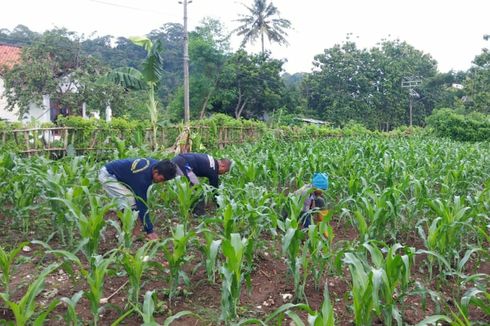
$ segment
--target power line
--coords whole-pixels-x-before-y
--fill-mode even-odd
[[[141,8],[126,5],[100,0],[88,0],[91,2],[97,3],[109,6],[122,8],[132,10],[150,13],[158,15],[165,15],[170,18],[177,20],[177,16],[172,16],[167,13],[162,12],[154,10],[152,10]]]

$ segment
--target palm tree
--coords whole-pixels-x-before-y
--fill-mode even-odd
[[[264,36],[266,35],[270,42],[276,42],[280,44],[289,44],[284,37],[288,35],[285,30],[291,28],[291,21],[279,17],[279,10],[274,6],[272,2],[267,3],[267,0],[254,0],[253,6],[249,7],[243,4],[250,13],[246,15],[239,15],[242,17],[236,20],[242,24],[232,32],[237,32],[237,35],[244,37],[241,45],[242,47],[249,42],[254,43],[256,39],[260,36],[261,39],[262,53],[265,53],[264,42]]]

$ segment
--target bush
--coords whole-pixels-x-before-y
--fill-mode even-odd
[[[426,119],[427,124],[432,130],[434,134],[440,137],[446,137],[454,140],[463,141],[490,141],[490,116],[475,112],[466,115],[457,113],[451,109],[445,108],[434,111],[433,114]]]

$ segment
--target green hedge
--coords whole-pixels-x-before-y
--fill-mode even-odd
[[[295,125],[281,126],[274,128],[269,128],[264,122],[252,120],[238,119],[222,114],[217,114],[207,119],[191,121],[191,135],[194,151],[199,151],[217,149],[219,145],[236,144],[255,140],[264,137],[269,137],[283,139],[310,139],[314,140],[328,137],[357,136],[403,136],[421,133],[423,129],[402,127],[388,133],[369,130],[359,123],[351,122],[346,124],[343,129],[307,124],[301,126]],[[150,126],[148,122],[129,120],[122,118],[113,118],[110,122],[94,119],[84,119],[78,116],[71,116],[67,117],[59,117],[57,123],[58,127],[70,127],[68,142],[72,148],[82,150],[93,147],[98,149],[127,148],[142,148],[150,145]],[[162,121],[158,126],[157,133],[157,142],[160,148],[167,148],[174,144],[177,137],[184,128],[184,124],[171,124]],[[20,123],[0,123],[0,132],[31,127]],[[19,150],[24,150],[24,141],[17,145],[11,135],[6,145],[10,148],[15,147]],[[226,129],[226,136],[220,133],[221,129]],[[49,124],[41,127],[52,127],[55,125]]]

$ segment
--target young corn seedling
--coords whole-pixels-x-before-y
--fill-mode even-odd
[[[110,219],[108,223],[112,225],[116,229],[117,233],[117,237],[120,248],[121,247],[128,250],[132,247],[133,241],[133,231],[136,226],[136,222],[138,218],[138,213],[128,208],[126,208],[122,211],[118,211],[117,215],[119,219],[119,223]]]
[[[309,254],[307,257],[307,259],[311,260],[311,271],[316,288],[318,289],[323,275],[328,263],[330,258],[329,249],[329,242],[324,237],[321,231],[321,224],[311,224],[308,228],[307,234],[307,238],[305,242],[305,248],[307,248]],[[332,238],[332,232],[328,233],[328,231],[326,231]],[[323,225],[326,224],[322,221]]]
[[[208,281],[215,283],[215,277],[217,270],[217,255],[219,251],[222,241],[221,239],[214,240],[214,235],[211,231],[207,230],[203,230],[205,242],[201,247],[201,250],[205,258],[205,264],[206,272],[208,277]]]
[[[373,295],[374,290],[373,281],[373,272],[366,270],[361,260],[352,253],[344,253],[344,258],[343,260],[349,267],[352,278],[352,287],[353,307],[355,324],[359,326],[365,326],[372,325],[372,312],[374,308],[377,308],[378,302],[373,299],[377,296]]]
[[[301,249],[301,245],[305,235],[302,231],[298,218],[300,216],[302,208],[302,202],[300,197],[290,196],[287,202],[287,208],[289,216],[284,223],[279,224],[283,229],[284,234],[282,238],[282,252],[287,258],[288,266],[288,270],[293,276],[293,280],[296,300],[302,296],[302,292],[300,286],[301,275],[300,272],[302,259],[305,259],[303,254],[300,258]]]
[[[96,195],[91,194],[87,187],[83,186],[81,188],[87,197],[89,205],[88,209],[89,209],[88,213],[84,213],[84,207],[81,207],[66,199],[62,198],[56,198],[63,202],[67,207],[69,212],[74,218],[81,237],[82,243],[84,240],[84,244],[82,247],[82,251],[92,267],[94,264],[94,258],[98,253],[98,251],[101,235],[106,223],[104,218],[107,212],[114,207],[114,203],[103,204],[100,198]]]
[[[1,279],[4,291],[3,290],[4,295],[8,298],[10,294],[9,288],[12,269],[14,263],[17,256],[21,251],[22,249],[28,242],[21,243],[10,251],[6,251],[1,245],[0,248],[0,263]]]
[[[35,210],[38,206],[36,203],[36,198],[40,195],[40,191],[29,183],[30,177],[23,175],[15,176],[11,183],[12,190],[11,195],[11,199],[15,208],[13,212],[14,225],[18,225],[24,234],[28,234],[31,223],[30,218],[31,212]]]
[[[186,178],[180,178],[172,183],[172,188],[173,197],[177,198],[180,218],[183,222],[185,227],[187,228],[189,224],[189,219],[191,215],[193,206],[201,196],[202,191],[202,187],[194,187],[190,184]]]
[[[394,222],[397,217],[396,210],[396,206],[390,201],[392,189],[388,188],[380,195],[370,192],[366,192],[366,196],[361,197],[354,214],[357,222],[357,225],[361,240],[378,239],[385,239],[387,232],[386,233],[387,228],[393,230],[392,233],[387,233],[394,239],[396,239],[396,230],[394,227]]]
[[[153,297],[155,296],[154,291],[147,291],[144,297],[144,301],[142,309],[135,306],[134,309],[139,313],[143,320],[143,326],[159,326],[160,324],[156,321],[154,317],[155,309],[155,303]],[[181,311],[181,312],[166,318],[162,326],[169,326],[175,321],[185,316],[191,315],[199,317],[193,313],[189,311]]]
[[[184,225],[180,224],[174,229],[172,229],[172,237],[166,239],[160,246],[162,249],[170,270],[169,281],[170,286],[169,291],[169,300],[172,300],[173,296],[176,294],[178,285],[181,277],[187,285],[188,282],[188,278],[186,274],[182,269],[183,264],[192,258],[189,256],[188,249],[189,242],[195,238],[195,232],[186,231]]]
[[[316,326],[335,326],[335,317],[332,303],[330,299],[327,281],[324,287],[323,298],[323,302],[320,311],[316,311],[312,313],[309,313],[308,317],[308,321],[309,325]]]
[[[267,192],[265,188],[255,186],[249,182],[237,198],[237,211],[233,214],[238,217],[237,224],[241,233],[245,234],[248,240],[248,243],[244,254],[246,259],[245,276],[248,288],[251,286],[250,274],[252,273],[253,269],[255,255],[262,243],[261,238],[262,232],[267,228],[272,229],[268,218],[270,215],[271,196]]]
[[[88,284],[88,289],[85,293],[85,297],[89,300],[89,304],[93,319],[93,325],[95,326],[98,324],[101,304],[105,304],[101,300],[103,297],[103,287],[106,275],[109,271],[109,265],[114,262],[114,257],[104,258],[101,256],[94,256],[93,259],[92,269],[90,271],[86,276],[86,280]]]
[[[237,209],[237,205],[234,201],[225,204],[225,206],[220,207],[224,207],[221,213],[222,213],[222,217],[221,221],[223,226],[223,237],[226,238],[230,238],[230,237],[232,233],[237,231],[237,229],[236,224],[234,219],[235,213]]]
[[[420,235],[429,251],[435,253],[429,257],[429,272],[432,278],[432,267],[434,263],[434,257],[440,256],[445,259],[438,259],[439,270],[444,270],[447,264],[440,264],[446,260],[448,261],[451,267],[445,271],[450,273],[457,260],[458,254],[463,247],[465,242],[461,240],[467,232],[474,229],[472,223],[473,218],[468,212],[470,208],[464,205],[464,201],[460,197],[456,196],[452,202],[445,203],[439,199],[429,200],[428,204],[437,217],[431,221],[424,219],[419,222],[418,229]],[[423,225],[424,223],[428,225],[426,235]]]
[[[395,244],[388,248],[384,258],[382,251],[372,243],[366,243],[362,245],[370,252],[372,262],[374,266],[372,269],[373,281],[373,294],[377,296],[378,290],[381,295],[380,301],[382,301],[381,310],[377,310],[378,316],[381,311],[386,325],[392,325],[392,321],[394,320],[401,326],[401,315],[396,305],[396,298],[401,298],[407,291],[410,280],[410,270],[414,260],[414,249],[405,247],[399,244]],[[402,255],[397,253],[401,249],[405,252]],[[378,300],[376,296],[374,300]]]
[[[129,290],[129,302],[134,305],[139,305],[140,290],[142,286],[142,278],[145,271],[151,266],[162,269],[162,265],[156,262],[150,261],[155,255],[158,248],[154,241],[147,242],[135,252],[133,255],[127,247],[120,250],[121,255],[117,261],[123,267],[127,274],[130,287]]]
[[[156,321],[153,315],[154,315],[155,309],[155,304],[153,299],[154,291],[147,291],[145,294],[142,308],[141,310],[139,306],[134,306],[134,309],[139,313],[143,320],[143,324],[141,325],[150,326],[157,326],[159,325]]]
[[[229,238],[223,240],[222,248],[225,261],[221,268],[221,272],[223,280],[222,283],[221,312],[221,319],[227,323],[237,317],[237,307],[239,303],[241,290],[241,286],[243,279],[242,268],[245,248],[247,245],[247,238],[240,238],[240,234],[236,233],[232,233]]]
[[[84,293],[84,291],[80,291],[76,293],[70,298],[66,297],[61,298],[60,302],[62,302],[66,305],[67,309],[67,310],[63,318],[65,319],[66,325],[73,326],[83,325],[81,318],[78,315],[76,311],[76,306],[78,302],[82,297]]]
[[[54,263],[45,268],[35,280],[31,283],[23,296],[17,302],[11,301],[9,295],[6,293],[0,293],[0,297],[4,302],[14,315],[15,321],[15,325],[22,326],[30,324],[35,325],[42,325],[48,315],[59,303],[58,299],[53,300],[48,306],[37,310],[38,306],[36,300],[37,296],[42,292],[44,288],[45,278],[54,270],[60,266],[58,264]],[[33,320],[32,320],[35,315],[38,316]]]
[[[93,187],[94,184],[92,179],[85,175],[94,168],[88,164],[92,164],[81,157],[73,157],[75,158],[59,160],[59,164],[51,164],[47,162],[42,166],[36,169],[36,184],[39,189],[42,189],[42,196],[48,204],[46,208],[48,216],[52,218],[52,224],[55,226],[57,235],[60,237],[62,242],[70,247],[74,245],[74,231],[76,224],[72,215],[66,213],[66,207],[58,198],[63,198],[79,206],[83,206],[86,203],[83,191],[80,186]],[[45,169],[46,165],[50,168]]]

